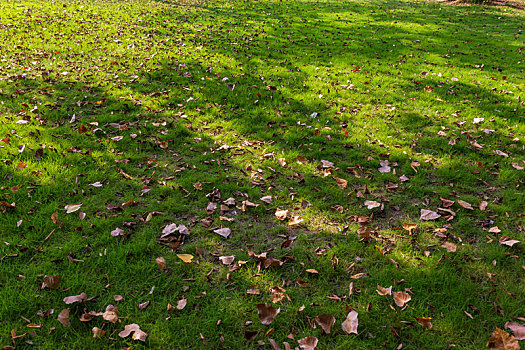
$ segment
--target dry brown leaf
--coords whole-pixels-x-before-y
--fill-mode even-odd
[[[108,310],[110,311],[105,311],[102,315],[104,320],[108,321],[112,323],[116,323],[119,319],[117,314],[116,311],[112,310]]]
[[[272,302],[273,303],[277,303],[283,300],[286,296],[285,292],[287,291],[278,286],[276,286],[270,289],[270,298]]]
[[[105,331],[97,327],[94,327],[92,330],[94,339],[95,338],[100,338],[104,336],[105,332]]]
[[[435,220],[441,217],[442,216],[433,211],[424,209],[421,209],[421,214],[420,219],[423,220]]]
[[[306,272],[313,274],[318,274],[318,271],[314,269],[306,269]]]
[[[194,256],[190,254],[177,254],[177,257],[181,259],[184,263],[191,263]]]
[[[335,324],[336,320],[332,315],[328,314],[321,314],[315,318],[316,321],[321,327],[326,334],[330,334],[331,327]]]
[[[47,276],[46,274],[43,279],[42,289],[45,289],[43,288],[47,287],[53,290],[57,289],[61,281],[61,276],[59,275]]]
[[[217,207],[217,203],[209,202],[206,209],[206,213],[209,215],[213,213],[215,212],[213,211],[215,211]]]
[[[304,221],[304,219],[302,217],[298,216],[294,216],[289,220],[288,225],[290,226],[294,226],[298,225]]]
[[[510,335],[506,332],[498,328],[494,332],[491,336],[486,346],[491,349],[502,350],[520,350],[520,346],[518,341],[516,340],[514,336]]]
[[[79,210],[82,205],[83,204],[67,204],[64,208],[66,211],[66,213],[71,213]]]
[[[378,171],[381,173],[389,173],[391,171],[391,167],[389,165],[389,161],[387,160],[380,160],[380,168],[378,168]]]
[[[263,325],[267,325],[271,324],[276,315],[280,312],[280,308],[276,309],[271,305],[269,304],[263,303],[265,304],[257,304],[258,314],[260,321]]]
[[[117,302],[119,302],[123,300],[124,299],[122,295],[113,295],[113,299]]]
[[[66,308],[68,309],[63,309],[59,314],[57,318],[58,321],[65,327],[70,327],[71,324],[70,323],[69,317],[70,311],[72,309]]]
[[[346,318],[344,322],[342,324],[342,330],[347,334],[358,334],[358,313],[354,310],[353,310],[348,313]]]
[[[342,189],[345,189],[347,187],[348,183],[348,181],[344,179],[336,177],[333,178],[335,179],[338,186],[339,187]]]
[[[486,201],[483,201],[479,203],[479,209],[482,211],[484,211],[486,208],[488,204]]]
[[[382,287],[379,285],[377,285],[377,287],[376,292],[380,295],[382,296],[391,295],[392,291],[392,286],[391,286],[387,288]]]
[[[247,294],[254,295],[258,295],[260,294],[260,290],[256,288],[249,288],[251,289],[247,289]]]
[[[501,236],[499,240],[499,244],[504,245],[511,247],[516,244],[521,242],[518,240],[513,240],[509,238],[511,237],[505,236]]]
[[[411,235],[413,231],[417,229],[417,224],[413,223],[402,222],[404,223],[402,225],[405,230],[409,231],[409,232]]]
[[[60,222],[59,219],[58,214],[59,213],[55,212],[51,215],[50,219],[51,217],[51,219],[54,224],[58,224]]]
[[[146,302],[139,304],[138,309],[139,307],[139,311],[141,311],[145,309],[149,306],[151,302],[150,301],[146,301]]]
[[[300,155],[298,156],[297,157],[297,163],[300,164],[304,164],[308,163],[308,161],[306,157]]]
[[[167,311],[172,311],[176,309],[174,306],[169,303],[167,305]]]
[[[235,256],[220,256],[219,259],[224,265],[228,265],[232,264],[235,259]]]
[[[163,271],[166,267],[166,261],[164,257],[158,257],[157,259],[156,257],[156,262],[160,271]]]
[[[444,242],[442,245],[442,247],[446,249],[449,252],[456,252],[457,248],[457,244],[450,242]]]
[[[225,238],[227,238],[229,237],[231,233],[231,229],[229,228],[220,228],[222,229],[218,229],[214,230],[214,232]]]
[[[285,210],[277,209],[275,213],[275,217],[279,220],[281,220],[281,221],[286,219],[288,215],[289,210]]]
[[[368,200],[364,202],[364,205],[366,205],[368,209],[371,209],[381,206],[381,203],[380,203],[376,201],[372,201]]]
[[[474,209],[471,204],[465,201],[461,200],[457,200],[457,203],[461,206],[466,209],[472,210]]]
[[[82,302],[86,300],[87,299],[87,295],[83,292],[82,293],[78,295],[65,297],[63,300],[66,304],[72,304],[78,302]]]
[[[451,200],[450,200],[446,198],[440,197],[440,199],[442,202],[442,206],[445,208],[447,208],[451,206],[456,202]]]
[[[496,226],[492,227],[488,230],[489,233],[493,233],[497,234],[501,233],[501,230]]]
[[[183,298],[177,301],[177,306],[175,307],[179,310],[183,310],[186,306],[187,304],[187,300],[185,296],[183,296]]]
[[[116,228],[112,231],[110,232],[111,236],[116,237],[120,236],[125,235],[125,231],[117,227],[118,228]]]
[[[408,302],[411,300],[411,296],[408,293],[404,292],[392,292],[393,298],[395,303],[398,307],[402,307]]]
[[[432,317],[416,317],[417,323],[425,328],[430,329],[433,327],[433,326],[431,322]]]
[[[509,329],[513,332],[514,336],[517,340],[525,340],[525,324],[521,324],[514,322],[507,322],[505,325],[505,329]]]
[[[260,200],[268,204],[272,204],[272,196],[268,195],[269,196],[265,196],[261,198],[260,199]]]
[[[133,333],[132,339],[135,340],[139,340],[143,342],[145,342],[146,338],[148,334],[140,330],[140,327],[136,324],[129,324],[131,325],[126,325],[124,330],[119,333],[119,337],[124,338],[128,336],[132,333]]]
[[[299,347],[304,350],[314,350],[316,347],[318,343],[318,339],[316,337],[310,336],[308,337],[303,338],[299,340],[298,341]]]

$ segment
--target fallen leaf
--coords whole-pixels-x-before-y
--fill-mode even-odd
[[[286,296],[285,292],[287,291],[278,286],[274,286],[276,287],[270,288],[270,298],[272,302],[273,303],[277,303],[283,300]]]
[[[297,157],[297,163],[300,164],[304,164],[308,163],[308,161],[306,157],[300,155],[298,156]]]
[[[299,340],[298,341],[299,347],[304,350],[314,350],[316,347],[318,343],[318,339],[316,337],[310,336],[308,337],[303,338]]]
[[[506,323],[505,324],[505,329],[509,329],[514,333],[514,337],[518,340],[525,340],[525,324],[521,324],[514,322],[508,322]]]
[[[433,326],[431,322],[432,317],[416,317],[417,323],[427,329],[431,329]]]
[[[457,244],[450,242],[444,242],[441,246],[447,250],[449,252],[456,252],[457,248]]]
[[[51,219],[54,224],[58,224],[60,222],[59,219],[58,214],[59,213],[55,212],[51,215]]]
[[[131,325],[126,325],[124,330],[119,333],[119,337],[124,338],[128,336],[132,333],[133,333],[132,339],[135,340],[139,340],[143,342],[145,342],[146,338],[148,334],[140,330],[140,327],[136,324],[129,324]]]
[[[420,219],[423,220],[435,220],[442,216],[433,211],[424,209],[421,209],[421,214]]]
[[[275,217],[281,221],[286,219],[288,215],[289,210],[283,210],[277,209],[275,213]]]
[[[63,300],[65,304],[71,304],[84,301],[87,299],[87,295],[83,292],[82,293],[78,295],[65,297]]]
[[[72,309],[66,308],[68,309],[63,309],[59,314],[57,318],[58,321],[65,327],[70,327],[71,324],[70,323],[69,317],[70,311]]]
[[[53,290],[57,289],[61,281],[61,276],[59,275],[47,276],[46,274],[43,279],[42,289],[45,289],[43,288],[47,287]]]
[[[164,257],[159,257],[155,259],[160,271],[163,271],[166,267],[166,261]]]
[[[342,330],[347,334],[358,334],[358,313],[354,310],[353,310],[348,313],[346,318],[344,322],[342,324]]]
[[[457,203],[461,206],[466,209],[473,210],[473,208],[471,204],[462,200],[457,200]]]
[[[122,295],[113,295],[113,299],[117,302],[119,302],[123,300],[124,299]]]
[[[510,335],[506,332],[498,328],[497,327],[491,336],[486,346],[491,349],[502,350],[520,350],[520,346],[518,341],[516,340],[514,336]]]
[[[115,323],[120,320],[119,319],[116,311],[113,310],[118,310],[118,308],[113,308],[113,307],[108,311],[107,309],[102,315],[103,319],[112,323]]]
[[[483,211],[485,210],[488,204],[486,201],[482,201],[481,203],[480,201],[479,208],[482,212]]]
[[[513,240],[509,238],[511,237],[505,236],[501,236],[499,240],[499,244],[504,245],[511,247],[516,244],[521,242],[518,240]]]
[[[450,200],[446,198],[440,197],[440,199],[442,202],[442,206],[445,208],[447,208],[451,206],[456,202],[451,200]]]
[[[116,237],[120,236],[125,235],[125,231],[117,227],[118,228],[116,228],[112,231],[111,232],[111,236]]]
[[[212,202],[208,203],[206,210],[206,213],[209,215],[213,213],[216,209],[217,208],[217,204]]]
[[[411,300],[411,296],[408,293],[404,292],[392,292],[393,298],[395,303],[398,307],[402,307],[408,302]]]
[[[220,256],[219,259],[224,265],[229,265],[234,262],[235,257],[236,256]]]
[[[494,150],[493,153],[497,155],[505,157],[509,157],[509,155],[508,154],[503,152],[499,150]]]
[[[264,325],[268,325],[271,324],[276,315],[280,312],[280,308],[276,309],[271,305],[269,304],[263,303],[265,304],[257,304],[258,315],[261,323]]]
[[[368,209],[371,209],[381,206],[381,203],[380,203],[376,201],[372,201],[368,200],[364,202],[364,205],[366,205]]]
[[[181,299],[177,301],[177,306],[175,307],[179,310],[183,310],[186,307],[187,303],[187,299],[183,296],[182,299]]]
[[[330,334],[331,327],[335,324],[336,320],[332,315],[328,314],[321,314],[315,318],[316,321],[321,327],[326,334]]]
[[[138,309],[139,307],[139,311],[142,311],[148,307],[151,303],[150,301],[146,301],[146,302],[139,304]]]
[[[380,168],[378,168],[378,171],[381,173],[389,173],[391,171],[391,167],[389,165],[389,161],[387,160],[380,160]]]
[[[290,226],[294,226],[298,225],[304,221],[304,219],[302,217],[298,216],[294,216],[289,220],[288,225]]]
[[[496,226],[492,227],[487,231],[490,233],[494,233],[496,234],[501,233],[501,230]]]
[[[183,262],[187,263],[191,263],[194,256],[190,254],[177,254],[177,257],[181,259]]]
[[[214,232],[225,238],[228,238],[230,236],[231,232],[232,231],[228,228],[220,228],[222,229],[218,229],[214,230]]]
[[[269,196],[265,196],[261,198],[260,199],[260,200],[268,204],[271,204],[272,202],[272,196],[271,196],[267,195]]]
[[[70,213],[78,211],[82,205],[83,204],[69,204],[64,207],[64,208],[66,211],[66,213]]]
[[[348,181],[344,179],[336,177],[333,178],[335,179],[338,186],[339,187],[342,189],[345,189],[347,187],[348,183]]]
[[[524,170],[525,168],[521,166],[517,163],[512,163],[512,167],[517,170]]]
[[[92,330],[93,334],[93,338],[100,338],[104,336],[105,332],[105,331],[97,327],[94,327]]]
[[[382,287],[379,285],[377,285],[377,287],[376,292],[380,295],[382,296],[391,295],[392,291],[392,286],[391,286],[387,288]]]
[[[306,272],[313,274],[318,274],[318,271],[314,269],[306,269]]]

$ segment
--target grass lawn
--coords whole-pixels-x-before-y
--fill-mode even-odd
[[[509,7],[455,6],[422,1],[289,0],[181,2],[144,0],[6,1],[0,3],[0,345],[22,349],[158,348],[263,349],[298,347],[304,337],[317,337],[317,349],[485,349],[492,333],[509,322],[525,323],[525,191],[525,11]],[[346,334],[341,323],[358,312],[358,333]],[[263,324],[258,315],[258,307],[281,312]],[[126,337],[121,332],[129,324],[138,324],[140,330]],[[328,335],[322,329],[332,318],[336,321]]]

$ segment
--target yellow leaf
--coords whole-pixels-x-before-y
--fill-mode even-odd
[[[178,256],[183,262],[187,263],[191,263],[194,256],[190,254],[177,254],[177,258]]]

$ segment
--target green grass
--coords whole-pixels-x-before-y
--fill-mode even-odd
[[[400,1],[199,1],[76,1],[1,1],[0,8],[0,169],[1,182],[0,247],[0,345],[12,345],[11,330],[29,335],[16,340],[16,348],[63,349],[110,348],[271,348],[268,338],[298,346],[296,340],[308,336],[319,337],[318,349],[392,349],[403,343],[403,349],[484,348],[494,329],[525,315],[524,243],[508,247],[497,243],[503,234],[523,242],[524,212],[525,146],[524,11],[508,7],[452,6],[430,2]],[[269,289],[281,285],[290,298],[277,304],[282,310],[269,327],[258,322],[256,303],[271,303]],[[420,210],[442,207],[440,197],[472,203],[474,211],[453,204],[453,220],[420,221]],[[209,216],[205,210],[215,188],[223,201],[234,196],[238,208],[229,207],[233,222],[220,221],[219,208]],[[188,226],[192,232],[170,247],[158,240],[164,225],[172,222]],[[84,311],[103,311],[110,303],[119,307],[120,322],[111,324],[98,317],[89,322],[78,321]],[[376,294],[377,284],[400,292],[408,288],[412,298],[403,312],[390,297]],[[311,327],[309,320],[328,312],[337,320],[329,336]],[[119,338],[118,333],[133,322],[150,335],[145,343]],[[345,335],[340,328],[350,306],[359,313],[359,334]],[[259,261],[249,256],[247,248],[286,262],[280,267],[258,268]],[[359,241],[357,216],[368,216],[374,232],[370,240]],[[305,219],[295,228],[274,217],[277,207]],[[41,289],[43,275],[62,275],[59,289]],[[231,271],[219,262],[220,255],[233,255],[245,264]],[[59,311],[71,306],[71,328],[65,328],[56,319]],[[83,292],[92,300],[68,306],[61,299]],[[167,303],[174,305],[184,296],[189,300],[184,310],[166,311]],[[322,176],[321,159],[333,162],[332,175]],[[226,240],[209,229],[231,227],[232,235]],[[432,317],[432,330],[418,325],[415,317]],[[402,227],[403,221],[419,224],[411,237]],[[379,173],[380,159],[391,162],[391,173]],[[185,265],[175,254],[194,254],[194,262]],[[96,326],[107,331],[101,339],[93,339],[91,328]],[[366,209],[364,200],[380,201],[385,208]],[[448,252],[441,246],[444,240],[458,244],[456,252]],[[65,205],[81,203],[80,211],[66,214]],[[165,257],[167,270],[159,271],[155,258]],[[111,237],[110,232],[119,226],[127,236]],[[333,176],[349,181],[345,189],[339,188]],[[242,200],[261,205],[241,211]],[[212,216],[212,226],[206,229],[199,220]],[[36,316],[39,310],[55,310],[50,317]],[[244,339],[244,331],[258,331],[253,340]],[[252,286],[261,290],[259,296],[245,293]],[[273,204],[262,203],[260,197],[272,195]],[[140,312],[138,305],[148,300],[152,305]],[[288,237],[295,237],[290,247],[281,247]],[[354,293],[348,297],[349,282],[354,282]],[[482,200],[488,203],[486,210],[477,209]],[[299,164],[297,156],[307,157],[308,163]],[[123,295],[124,301],[115,302],[112,295]],[[502,233],[487,232],[496,225]],[[57,211],[60,224],[50,218]],[[42,328],[27,328],[29,321]],[[360,280],[350,277],[365,272]],[[331,208],[342,205],[342,213]]]

